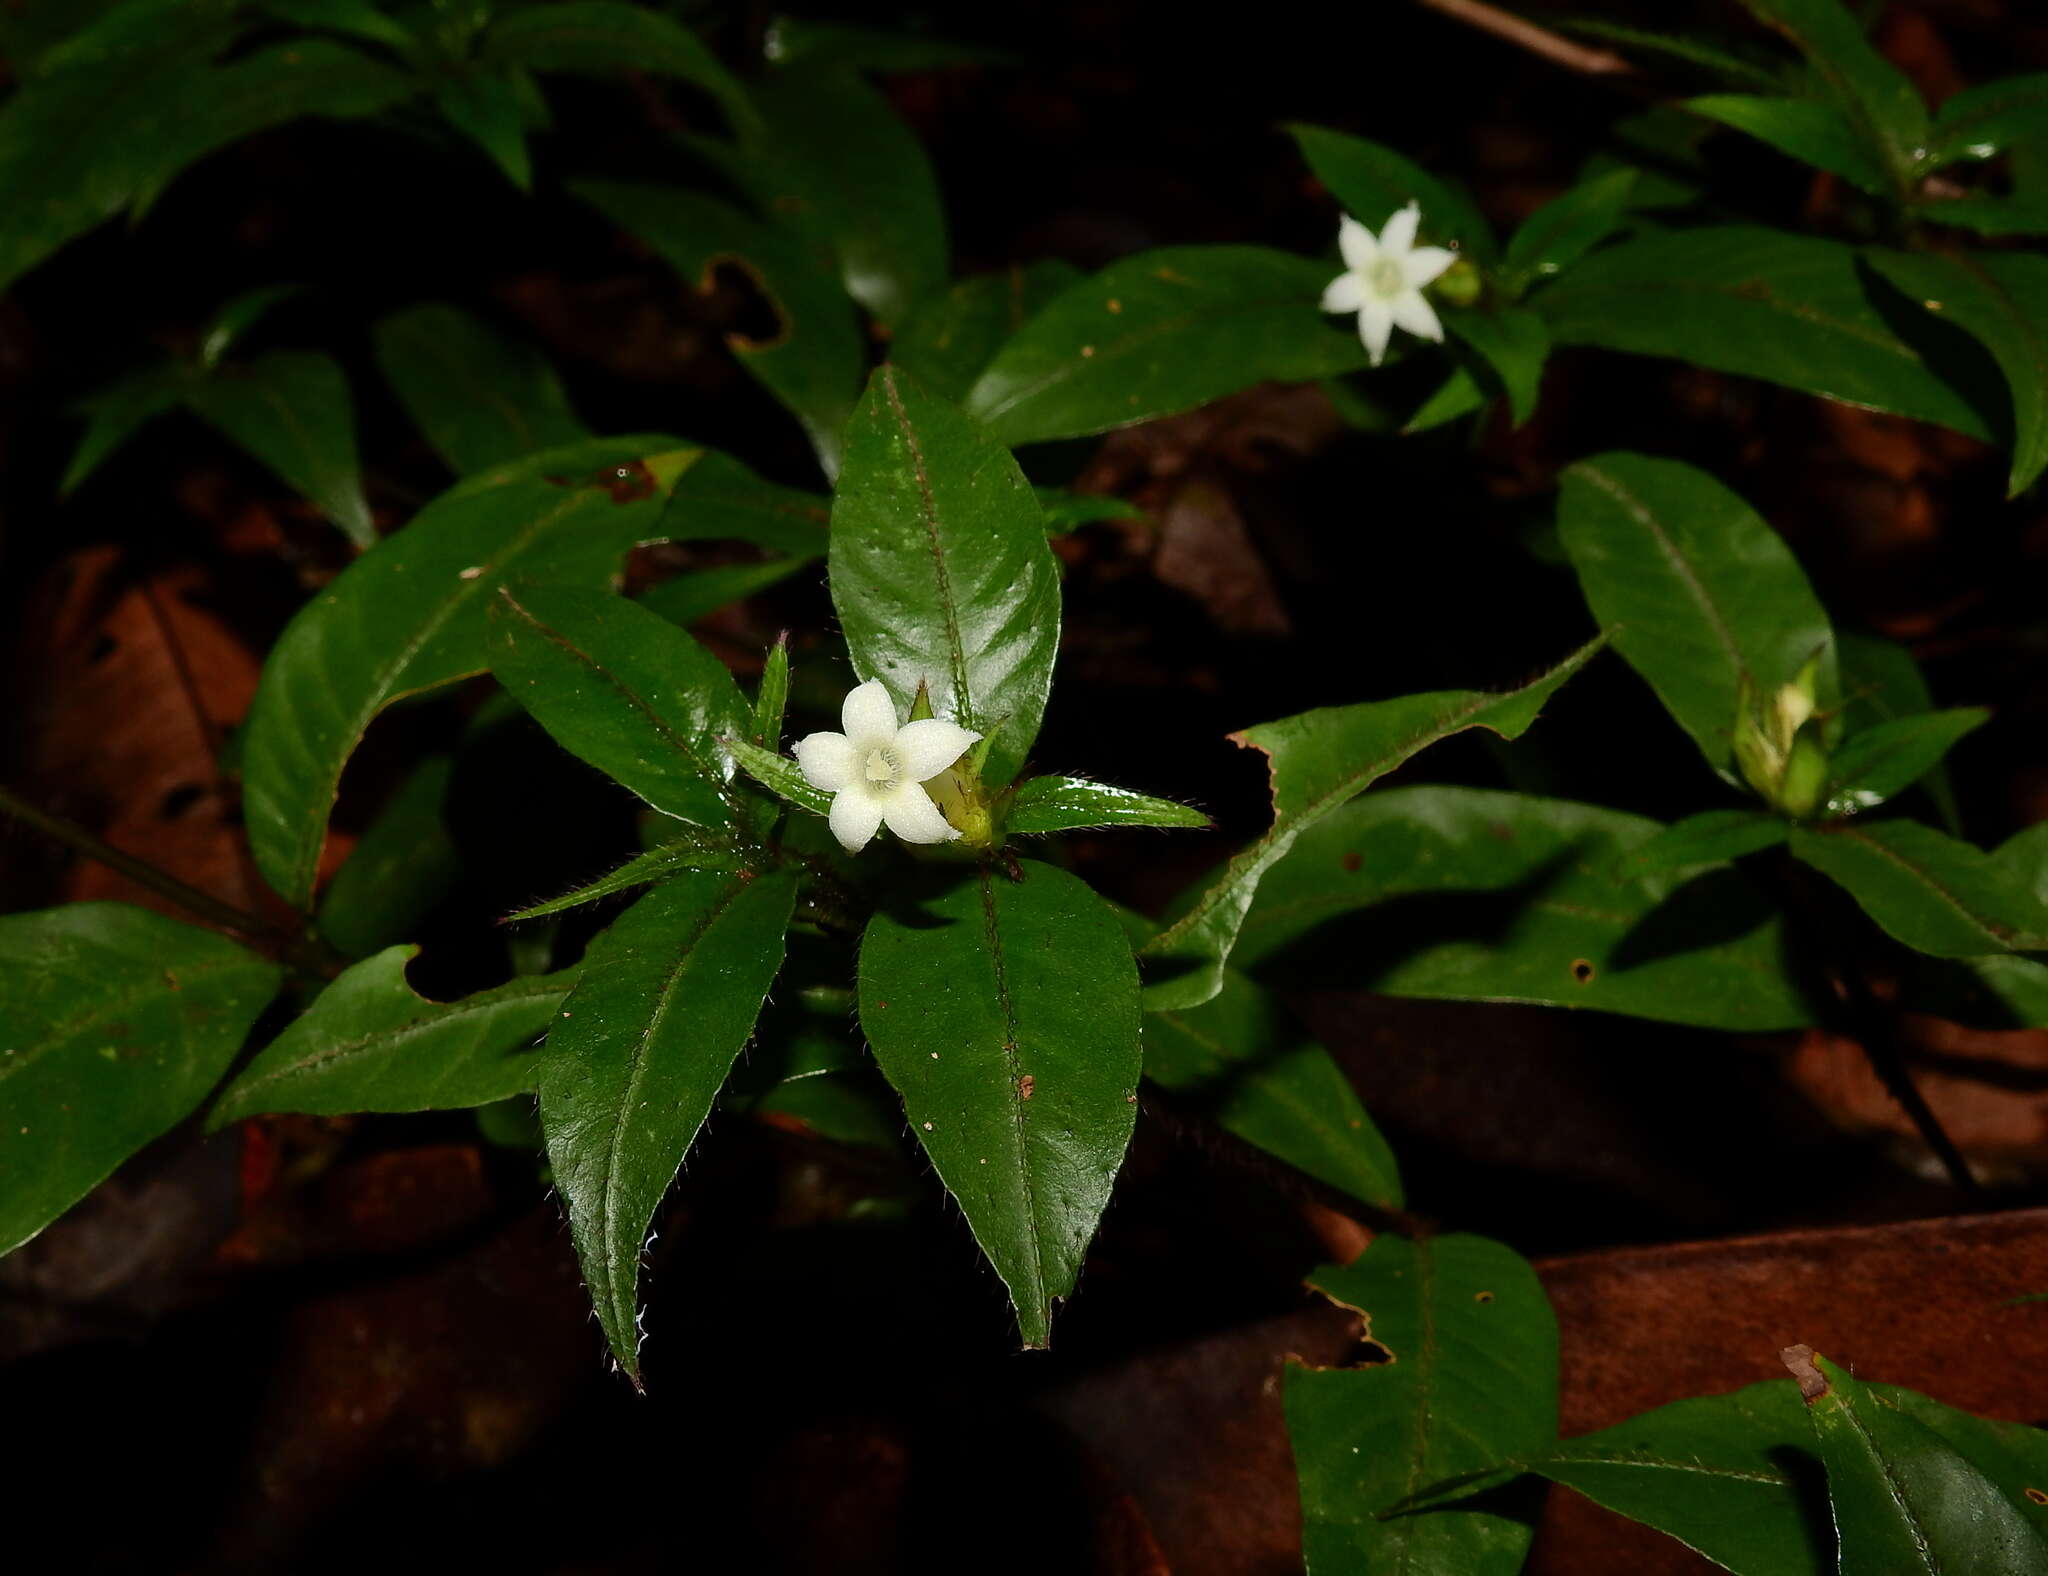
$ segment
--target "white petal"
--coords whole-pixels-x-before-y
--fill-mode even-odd
[[[1347,268],[1355,271],[1364,269],[1379,256],[1379,248],[1371,232],[1348,214],[1340,215],[1339,249]]]
[[[1361,339],[1368,351],[1373,366],[1381,364],[1392,331],[1393,317],[1391,310],[1385,302],[1376,299],[1367,301],[1359,312],[1359,328]]]
[[[880,680],[871,680],[850,691],[843,702],[842,725],[845,733],[857,746],[865,746],[876,740],[885,742],[895,734],[899,725],[895,705],[887,689]]]
[[[1410,333],[1427,340],[1442,342],[1444,335],[1438,317],[1429,303],[1419,292],[1409,291],[1395,298],[1389,305],[1393,322]]]
[[[1379,245],[1384,252],[1398,256],[1407,253],[1413,246],[1420,219],[1419,203],[1411,202],[1387,218],[1379,234]]]
[[[859,788],[847,788],[836,793],[829,810],[829,828],[848,853],[857,853],[875,835],[883,819],[883,807],[878,799]]]
[[[800,740],[794,746],[795,759],[806,780],[819,789],[834,793],[853,782],[856,774],[857,752],[849,739],[841,733],[825,731],[811,734]]]
[[[1421,247],[1413,250],[1400,260],[1403,274],[1409,284],[1419,289],[1433,282],[1457,260],[1457,253],[1441,247]]]
[[[1366,292],[1363,280],[1357,273],[1347,271],[1331,281],[1321,298],[1321,309],[1325,312],[1349,313],[1358,311],[1364,303]]]
[[[962,835],[947,822],[927,792],[917,784],[907,784],[881,801],[882,816],[891,831],[905,843],[922,844],[944,843]]]
[[[898,731],[895,747],[910,781],[921,782],[937,776],[956,761],[981,735],[945,719],[931,718],[911,722]]]

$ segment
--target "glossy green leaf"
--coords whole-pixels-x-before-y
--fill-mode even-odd
[[[1937,957],[1962,958],[2005,952],[2048,951],[2048,905],[2028,887],[2026,875],[1994,856],[1914,821],[1844,822],[1793,830],[1792,852],[1843,886],[1885,931],[1908,946]]]
[[[1918,217],[1992,236],[2048,234],[2048,202],[2032,196],[2004,196],[1973,194],[1926,201],[1915,210]]]
[[[1145,997],[1149,1011],[1194,1007],[1220,990],[1224,967],[1262,879],[1302,833],[1422,749],[1456,733],[1480,726],[1513,740],[1530,726],[1551,694],[1592,657],[1603,642],[1596,640],[1529,684],[1504,693],[1457,691],[1426,693],[1344,707],[1323,708],[1247,729],[1232,738],[1268,756],[1274,802],[1274,821],[1269,831],[1230,861],[1219,878],[1180,917],[1142,950],[1153,969]]]
[[[2033,483],[2048,464],[2048,258],[2017,252],[1979,252],[1964,256],[1869,248],[1868,261],[1905,294],[1975,336],[1999,364],[2011,393],[2013,417],[2013,461],[2008,492],[2014,496]]]
[[[774,795],[820,816],[828,815],[833,795],[810,784],[792,759],[739,738],[731,738],[723,742],[736,764],[751,778]]]
[[[1671,357],[1723,372],[1754,377],[1845,403],[1938,423],[1977,438],[1988,437],[1984,390],[1953,386],[1945,347],[1940,368],[1930,364],[1920,342],[1904,340],[1871,297],[1854,248],[1836,242],[1761,228],[1730,226],[1651,234],[1602,249],[1532,298],[1558,343],[1594,345],[1639,354]]]
[[[443,820],[442,810],[452,772],[452,759],[444,754],[427,757],[414,768],[356,844],[321,896],[315,925],[321,937],[351,958],[361,958],[407,939],[454,885],[460,866],[459,854]]]
[[[776,334],[762,341],[731,333],[726,344],[744,367],[801,422],[828,477],[838,471],[840,438],[858,397],[867,362],[866,346],[855,310],[836,276],[808,243],[788,231],[756,221],[732,207],[696,193],[652,185],[602,181],[576,181],[569,189],[647,243],[671,267],[699,290],[709,290],[718,269],[729,265],[742,271],[761,292],[779,321]]]
[[[377,539],[360,478],[351,393],[339,364],[322,353],[277,350],[251,362],[222,365],[207,379],[185,385],[184,403],[316,505],[359,547],[367,548]]]
[[[195,1107],[233,1059],[250,1027],[279,986],[280,969],[222,937],[125,904],[83,903],[0,917],[0,1020],[6,1023],[6,1044],[0,1048],[0,1253],[14,1249],[75,1203],[137,1150],[175,1125]]]
[[[1909,650],[1895,642],[1853,631],[1837,631],[1842,696],[1842,721],[1850,735],[1897,719],[1915,717],[1935,709],[1931,693]],[[1960,835],[1960,816],[1945,766],[1935,765],[1919,781],[1932,798],[1948,831]]]
[[[1754,137],[1798,161],[1841,176],[1866,192],[1882,195],[1892,189],[1892,179],[1881,149],[1870,144],[1844,113],[1831,104],[1813,100],[1743,94],[1700,96],[1687,101],[1689,110]]]
[[[1722,809],[1699,813],[1666,827],[1627,853],[1623,868],[1626,873],[1645,875],[1658,872],[1685,870],[1735,859],[1786,842],[1790,828],[1782,816],[1763,809]]]
[[[1980,708],[1962,708],[1897,719],[1852,734],[1834,753],[1827,805],[1829,815],[1846,815],[1872,808],[1912,785],[1937,767],[1955,743],[1987,721],[1990,713]]]
[[[389,315],[375,325],[375,350],[379,367],[411,419],[451,470],[465,475],[538,451],[589,438],[590,433],[574,412],[551,366],[536,348],[451,305],[430,302]]]
[[[682,836],[672,836],[610,872],[559,897],[541,901],[506,916],[504,923],[524,922],[553,915],[689,871],[736,872],[746,867],[746,855],[731,838],[687,830]]]
[[[676,626],[686,626],[782,582],[806,567],[809,560],[782,556],[755,563],[725,565],[681,575],[647,589],[636,598],[639,605]]]
[[[590,945],[577,981],[550,1031],[540,1084],[540,1111],[550,1160],[590,1295],[617,1362],[638,1383],[638,1271],[650,1223],[748,1037],[781,962],[796,889],[795,875],[779,873],[751,879],[694,872],[673,877],[641,898]]]
[[[1363,368],[1368,362],[1353,321],[1322,315],[1318,303],[1335,265],[1256,246],[1169,247],[1128,257],[1057,295],[998,351],[967,395],[967,409],[1010,445],[1091,434],[1191,408],[1266,380],[1305,381]]]
[[[1391,214],[1413,200],[1421,209],[1420,235],[1425,241],[1464,248],[1483,261],[1491,259],[1495,248],[1491,229],[1469,199],[1389,147],[1354,136],[1303,124],[1290,124],[1286,128],[1318,179],[1354,219],[1377,233]]]
[[[1928,163],[1938,167],[1961,159],[1986,160],[2015,145],[2048,141],[2048,73],[2032,73],[1990,81],[1962,90],[1944,101],[1935,118]]]
[[[524,67],[538,72],[566,72],[613,78],[629,71],[674,78],[700,89],[718,103],[736,128],[751,124],[753,111],[745,89],[692,32],[670,17],[627,0],[568,0],[509,12],[493,22],[484,36],[481,58],[492,65]]]
[[[1967,1570],[1975,1576],[2034,1576],[2048,1567],[2048,1545],[2008,1496],[1937,1434],[1877,1390],[1799,1347],[1815,1368],[1800,1382],[1808,1390],[1807,1411],[1826,1471],[1842,1576],[1870,1573],[1947,1573]],[[1809,1393],[1814,1380],[1820,1381],[1819,1394]]]
[[[1739,872],[1722,866],[1639,870],[1631,857],[1666,831],[1656,821],[1569,801],[1458,787],[1416,786],[1378,792],[1341,809],[1304,833],[1266,877],[1245,918],[1234,958],[1238,968],[1306,983],[1329,980],[1390,995],[1541,1003],[1754,1033],[1805,1025],[1813,1015],[1787,963],[1785,931],[1761,892]]]
[[[706,451],[677,482],[662,521],[662,537],[672,541],[723,539],[744,541],[806,561],[825,552],[831,500],[821,495],[766,481],[735,459],[716,451]]]
[[[516,80],[507,75],[468,70],[445,78],[434,90],[434,102],[444,118],[491,159],[513,185],[523,192],[532,190],[531,156],[527,144],[528,102]]]
[[[309,904],[329,813],[345,763],[373,718],[394,700],[485,670],[487,609],[505,579],[524,574],[572,585],[602,586],[611,582],[628,547],[655,535],[665,486],[694,456],[671,439],[646,437],[580,445],[484,473],[446,493],[353,564],[295,617],[271,652],[250,711],[244,752],[245,808],[253,854],[266,879],[295,906]]]
[[[1746,678],[1758,695],[1772,695],[1818,653],[1820,705],[1827,707],[1838,692],[1830,621],[1791,551],[1744,500],[1707,474],[1682,463],[1617,451],[1578,463],[1563,474],[1558,531],[1596,620],[1615,629],[1614,646],[1651,686],[1717,771],[1728,772],[1741,687]]]
[[[1891,173],[1895,188],[1903,189],[1925,157],[1929,140],[1929,116],[1912,80],[1879,53],[1843,0],[1743,0],[1744,5],[1761,21],[1787,38],[1805,55],[1834,106],[1847,117]]]
[[[1522,307],[1509,307],[1496,311],[1459,311],[1445,314],[1445,328],[1475,351],[1500,381],[1508,397],[1513,424],[1519,426],[1534,414],[1539,397],[1542,372],[1551,345],[1546,324],[1537,313]]]
[[[1016,265],[1003,272],[966,278],[923,303],[891,341],[890,357],[935,394],[956,402],[965,401],[974,383],[1004,343],[1020,331],[1029,318],[1084,277],[1078,269],[1060,260],[1044,260],[1027,265]]]
[[[491,610],[490,665],[495,677],[562,747],[613,778],[665,814],[711,829],[731,825],[740,810],[730,762],[718,740],[745,730],[748,710],[728,669],[680,628],[625,598],[577,586],[523,580],[501,587]]]
[[[1565,270],[1609,236],[1621,224],[1639,175],[1634,169],[1616,169],[1583,181],[1532,213],[1509,238],[1503,258],[1503,270],[1511,289],[1518,290]]]
[[[309,1010],[260,1052],[222,1094],[208,1119],[211,1129],[263,1113],[335,1114],[464,1109],[534,1090],[541,1061],[534,1048],[574,983],[572,972],[526,977],[450,1002],[432,1002],[415,992],[406,977],[407,964],[421,949],[398,944],[357,963],[328,985]]]
[[[59,496],[68,496],[94,474],[105,461],[145,425],[178,406],[191,374],[182,367],[157,367],[125,377],[92,397],[82,408],[87,426],[59,484]]]
[[[1059,579],[1036,498],[1013,457],[975,421],[886,365],[877,371],[847,434],[845,463],[833,506],[829,566],[833,600],[858,676],[883,680],[903,710],[926,682],[937,713],[992,738],[981,772],[992,789],[1010,781],[1029,750],[1044,714],[1060,627]]]
[[[1363,1337],[1387,1354],[1352,1368],[1315,1369],[1289,1364],[1284,1389],[1286,1420],[1300,1484],[1306,1565],[1312,1576],[1377,1576],[1381,1573],[1515,1571],[1534,1531],[1529,1521],[1487,1501],[1380,1518],[1427,1485],[1545,1449],[1557,1433],[1557,1323],[1535,1272],[1507,1246],[1478,1236],[1456,1235],[1412,1240],[1382,1233],[1350,1267],[1319,1269],[1309,1283],[1325,1297],[1364,1316]]]
[[[985,865],[911,909],[878,913],[864,932],[860,953],[860,1022],[883,1072],[901,1095],[911,1127],[1011,1295],[1025,1347],[1047,1346],[1054,1302],[1071,1292],[1133,1130],[1141,1063],[1137,972],[1117,916],[1084,882],[1052,866],[1022,860],[1017,880]]]
[[[1144,1022],[1145,1077],[1198,1106],[1221,1127],[1321,1181],[1381,1210],[1399,1210],[1404,1200],[1397,1160],[1332,1057],[1289,1018],[1272,994],[1234,971],[1226,971],[1221,991],[1199,1007],[1148,1014]]]
[[[1012,834],[1046,833],[1072,829],[1123,826],[1211,828],[1214,824],[1206,814],[1181,804],[1077,778],[1045,776],[1032,778],[1020,785],[1005,818],[1005,829]]]
[[[791,681],[788,634],[785,630],[778,638],[765,657],[753,708],[751,742],[765,749],[779,750]]]

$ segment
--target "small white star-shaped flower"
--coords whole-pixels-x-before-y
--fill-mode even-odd
[[[922,784],[948,769],[981,735],[944,719],[930,718],[899,725],[893,701],[880,680],[871,680],[850,691],[842,705],[842,732],[816,732],[798,741],[793,750],[800,769],[811,785],[834,794],[828,818],[832,833],[849,852],[858,852],[884,824],[905,843],[932,844],[955,840],[962,834],[948,823]]]
[[[1339,246],[1346,268],[1325,290],[1320,306],[1325,312],[1357,313],[1360,335],[1374,366],[1380,365],[1395,325],[1430,341],[1441,342],[1444,336],[1439,319],[1421,291],[1454,264],[1457,254],[1444,248],[1413,246],[1420,219],[1419,203],[1412,202],[1389,217],[1378,236],[1347,214],[1340,217]]]

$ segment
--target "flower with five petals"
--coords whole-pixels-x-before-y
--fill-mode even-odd
[[[899,725],[894,703],[880,680],[871,680],[850,691],[842,706],[842,732],[815,732],[798,741],[793,749],[799,769],[813,786],[834,794],[829,813],[830,830],[849,853],[858,852],[884,823],[900,840],[921,845],[957,840],[962,834],[947,822],[922,784],[948,769],[982,735],[946,720],[931,717]]]
[[[1327,286],[1320,305],[1325,312],[1357,313],[1360,336],[1374,366],[1380,365],[1395,325],[1424,339],[1441,342],[1444,336],[1438,317],[1421,291],[1456,262],[1456,253],[1440,247],[1417,247],[1413,244],[1420,221],[1419,203],[1411,202],[1388,218],[1378,236],[1347,214],[1340,217],[1339,247],[1347,269]]]

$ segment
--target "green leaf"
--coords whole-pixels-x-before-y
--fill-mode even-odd
[[[1920,218],[1993,236],[2048,234],[2048,203],[2034,197],[1983,195],[1974,193],[1958,197],[1928,200],[1914,210]]]
[[[351,396],[345,375],[332,357],[312,352],[276,351],[252,361],[221,366],[210,377],[184,386],[184,403],[320,508],[361,549],[377,540],[360,479]]]
[[[1986,160],[2015,145],[2048,140],[2048,73],[2031,73],[1992,81],[1961,90],[1944,102],[1935,118],[1928,163],[1937,168],[1961,159]]]
[[[1219,1126],[1325,1183],[1382,1210],[1399,1210],[1405,1202],[1396,1159],[1330,1054],[1299,1029],[1269,992],[1233,971],[1227,971],[1219,994],[1196,1008],[1148,1014],[1144,1026],[1145,1077],[1199,1105]]]
[[[553,915],[687,871],[737,872],[747,865],[740,849],[729,839],[692,831],[670,838],[605,875],[558,898],[539,902],[506,916],[504,923],[518,923]]]
[[[741,801],[731,784],[732,768],[718,740],[745,729],[748,710],[728,669],[680,628],[623,597],[582,587],[523,580],[501,587],[491,611],[490,663],[494,676],[564,749],[607,774],[664,814],[707,828],[725,828],[736,819]]]
[[[1143,509],[1128,500],[1110,495],[1078,493],[1051,487],[1036,487],[1035,491],[1044,516],[1048,536],[1055,537],[1067,534],[1085,524],[1109,521],[1145,521],[1147,517]]]
[[[779,750],[790,685],[790,668],[787,631],[778,637],[766,656],[753,710],[752,742],[768,750]]]
[[[738,766],[750,777],[777,797],[822,816],[829,814],[832,794],[812,786],[790,758],[752,744],[742,738],[728,738],[722,742]]]
[[[1865,253],[1872,265],[1906,295],[1973,335],[1999,363],[2011,394],[2013,417],[2013,461],[2007,494],[2014,497],[2034,482],[2048,464],[2048,258],[2023,253],[1982,251],[1964,257],[1872,248]]]
[[[1622,222],[1639,173],[1625,167],[1586,179],[1532,213],[1510,237],[1504,255],[1504,274],[1510,289],[1517,292],[1564,271],[1611,234]]]
[[[1305,381],[1361,369],[1368,361],[1353,324],[1320,313],[1320,294],[1334,273],[1333,265],[1255,246],[1168,247],[1127,257],[1057,295],[996,353],[967,395],[967,408],[1008,445],[1087,435],[1188,409],[1266,380]]]
[[[1988,711],[1978,708],[1962,708],[1899,719],[1854,733],[1834,752],[1827,808],[1829,815],[1842,816],[1873,808],[1934,771],[1955,743],[1990,719]]]
[[[336,1114],[465,1109],[531,1091],[537,1086],[541,1059],[532,1049],[573,985],[572,972],[526,977],[451,1002],[432,1002],[416,993],[406,979],[406,965],[421,949],[398,944],[357,963],[328,985],[309,1010],[267,1046],[226,1089],[209,1116],[210,1130],[263,1113]]]
[[[1458,311],[1445,313],[1445,327],[1474,350],[1499,379],[1509,399],[1513,425],[1520,426],[1534,414],[1539,396],[1542,372],[1550,347],[1547,325],[1539,314],[1522,307],[1507,307],[1497,311]]]
[[[1703,865],[1725,862],[1784,843],[1789,835],[1788,823],[1779,815],[1762,809],[1722,809],[1700,813],[1670,825],[1630,851],[1622,868],[1632,876],[1693,869]]]
[[[525,574],[573,585],[608,585],[628,548],[655,535],[663,489],[693,455],[668,438],[628,438],[556,450],[473,478],[435,500],[406,526],[363,555],[294,618],[270,654],[250,710],[244,755],[245,805],[252,852],[266,879],[295,906],[309,903],[329,814],[345,763],[374,717],[393,701],[485,670],[486,611],[502,582]],[[586,479],[607,455],[613,463],[594,479]]]
[[[986,865],[908,912],[878,912],[864,933],[860,951],[860,1019],[881,1069],[902,1096],[910,1125],[1010,1293],[1026,1348],[1048,1345],[1053,1302],[1070,1294],[1131,1136],[1141,1064],[1137,973],[1117,916],[1083,881],[1051,866],[1022,860],[1016,881]]]
[[[1062,261],[1046,260],[961,280],[941,295],[930,298],[907,321],[891,342],[890,358],[914,376],[933,393],[958,403],[966,399],[972,386],[1003,344],[1042,308],[1082,279],[1081,271]]]
[[[1401,429],[1403,435],[1428,431],[1486,407],[1490,397],[1467,367],[1459,366],[1424,402]]]
[[[1266,877],[1245,918],[1235,954],[1236,966],[1278,981],[1343,984],[1384,994],[1442,999],[1530,1002],[1747,1032],[1803,1026],[1814,1016],[1786,959],[1789,938],[1766,898],[1741,872],[1727,868],[1643,869],[1631,858],[1667,830],[1645,818],[1563,800],[1457,787],[1415,786],[1376,793],[1347,806],[1304,833]]]
[[[1478,1236],[1454,1235],[1414,1241],[1382,1233],[1350,1267],[1319,1269],[1309,1282],[1321,1294],[1365,1317],[1363,1337],[1384,1351],[1387,1358],[1340,1370],[1288,1365],[1283,1402],[1300,1485],[1306,1564],[1318,1576],[1376,1576],[1380,1573],[1515,1571],[1533,1533],[1530,1521],[1487,1504],[1380,1517],[1426,1485],[1542,1450],[1557,1433],[1557,1320],[1529,1264],[1503,1245]]]
[[[2048,1545],[2005,1493],[1939,1436],[1886,1396],[1804,1348],[1792,1348],[1786,1357],[1807,1396],[1807,1412],[1827,1473],[1829,1497],[1839,1543],[1839,1570],[1844,1573],[1972,1572],[1988,1576],[2035,1576],[2048,1567]]]
[[[1046,833],[1080,828],[1143,826],[1211,829],[1214,823],[1202,812],[1173,802],[1082,779],[1046,776],[1029,779],[1019,787],[1005,818],[1005,831],[1016,835]]]
[[[278,988],[280,969],[222,937],[122,903],[85,903],[0,917],[0,1020],[6,1023],[7,1046],[0,1053],[0,1254],[15,1249],[90,1191],[124,1160],[184,1118],[228,1067],[253,1022]]]
[[[178,405],[191,375],[183,367],[158,367],[124,377],[85,402],[86,429],[59,485],[60,496],[69,496],[141,428]]]
[[[841,434],[853,410],[867,362],[865,343],[856,314],[837,277],[802,238],[755,220],[732,207],[696,193],[645,184],[585,180],[570,183],[570,190],[647,243],[668,265],[701,290],[709,291],[720,266],[740,268],[761,292],[779,320],[776,334],[762,341],[728,334],[727,346],[749,373],[801,422],[828,477],[837,473]]]
[[[1911,80],[1876,50],[1851,12],[1838,0],[1742,0],[1753,15],[1788,39],[1807,57],[1833,105],[1845,114],[1891,173],[1895,189],[1903,190],[1926,156],[1930,125],[1926,108]]]
[[[782,960],[797,878],[786,871],[753,879],[694,873],[676,876],[643,896],[591,944],[574,989],[556,1017],[540,1074],[540,1113],[556,1184],[568,1207],[572,1236],[589,1292],[615,1357],[637,1386],[639,1376],[637,1286],[640,1257],[651,1220],[751,1031]]]
[[[1843,723],[1851,735],[1889,721],[1921,715],[1934,709],[1930,690],[1910,652],[1895,642],[1851,631],[1837,631],[1841,674]],[[1960,815],[1945,766],[1936,765],[1921,779],[1949,832],[1960,835]]]
[[[1491,230],[1470,200],[1391,149],[1374,142],[1322,128],[1297,123],[1285,126],[1316,176],[1353,218],[1377,234],[1391,214],[1413,200],[1421,209],[1420,237],[1428,241],[1464,248],[1483,262],[1491,261],[1495,248]]]
[[[1819,699],[1825,709],[1838,693],[1831,625],[1803,571],[1783,541],[1741,498],[1706,473],[1678,462],[1618,451],[1578,463],[1564,473],[1559,505],[1559,533],[1596,620],[1615,629],[1614,646],[1649,684],[1715,769],[1727,775],[1743,681],[1764,697],[1791,681],[1808,659],[1820,654]]]
[[[785,580],[806,566],[808,559],[785,557],[754,563],[725,565],[681,575],[646,589],[636,599],[638,604],[675,626],[684,627]]]
[[[490,158],[520,192],[532,191],[531,157],[527,146],[528,102],[517,80],[511,76],[472,70],[450,75],[435,87],[434,100],[443,117]]]
[[[1703,39],[1695,33],[1670,34],[1614,22],[1602,18],[1572,17],[1561,24],[1565,31],[1688,64],[1741,85],[1768,91],[1784,89],[1789,73],[1768,61],[1740,51],[1747,46],[1731,46]]]
[[[821,495],[768,482],[726,454],[707,450],[676,483],[662,522],[662,536],[669,541],[724,539],[744,541],[806,561],[825,553],[831,501]]]
[[[200,367],[208,372],[215,369],[234,345],[277,306],[301,294],[303,287],[295,284],[279,284],[245,292],[225,303],[216,314],[202,338],[198,359]]]
[[[316,927],[322,937],[351,958],[361,958],[408,938],[453,886],[461,865],[458,853],[441,815],[452,771],[451,757],[433,754],[414,768],[359,840],[320,898]]]
[[[1602,646],[1597,639],[1528,685],[1500,694],[1471,691],[1426,693],[1344,707],[1322,708],[1245,730],[1232,739],[1269,756],[1275,819],[1269,831],[1230,861],[1220,878],[1180,917],[1142,950],[1157,971],[1145,991],[1149,1011],[1197,1006],[1220,990],[1224,966],[1262,878],[1303,832],[1428,745],[1470,728],[1484,727],[1510,740],[1519,737],[1533,721],[1548,698]]]
[[[1947,382],[1955,368],[1931,366],[1919,343],[1904,341],[1871,298],[1854,248],[1831,241],[1754,227],[1728,226],[1651,234],[1601,250],[1532,298],[1559,344],[1588,344],[1639,354],[1672,357],[1722,372],[1754,377],[1849,404],[1938,423],[1974,437],[1990,435],[1977,391]]]
[[[453,472],[469,474],[534,452],[587,439],[591,435],[573,411],[551,366],[536,348],[451,305],[430,302],[384,317],[375,327],[375,349],[378,365],[411,419]]]
[[[271,14],[310,29],[328,29],[382,44],[403,54],[417,48],[419,40],[403,26],[378,10],[374,0],[264,0],[263,9]]]
[[[1859,821],[1793,829],[1792,852],[1843,886],[1885,931],[1906,945],[1938,957],[1961,958],[1997,953],[2048,951],[2048,906],[2028,888],[2027,877],[1991,855],[1915,821],[1892,820],[1869,823]]]
[[[999,788],[1015,774],[1036,736],[1046,705],[1059,629],[1059,578],[1036,499],[1015,460],[978,423],[922,389],[900,370],[886,364],[876,372],[847,434],[845,463],[833,506],[829,569],[833,600],[858,676],[883,680],[903,709],[925,682],[936,712],[994,739],[981,768],[985,783]]]
[[[1830,104],[1812,100],[1742,94],[1700,96],[1687,101],[1687,108],[1719,123],[1752,136],[1796,160],[1840,176],[1866,192],[1884,196],[1893,187],[1882,149],[1871,145],[1844,113]]]
[[[886,72],[922,73],[967,65],[1015,65],[1018,57],[1008,52],[982,45],[953,42],[906,31],[901,21],[885,29],[781,15],[769,25],[763,52],[773,66],[829,64]]]
[[[571,0],[509,12],[493,22],[484,36],[480,58],[487,63],[522,67],[538,72],[578,73],[609,79],[630,71],[669,77],[701,89],[719,105],[736,129],[752,125],[754,112],[744,87],[691,32],[673,19],[626,0]]]

